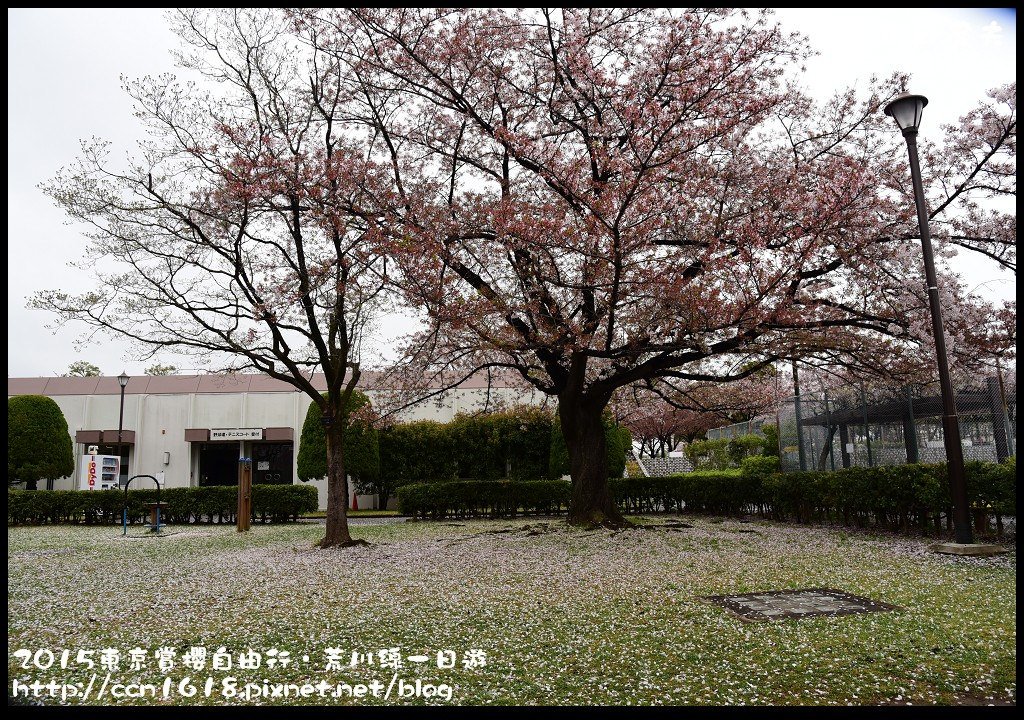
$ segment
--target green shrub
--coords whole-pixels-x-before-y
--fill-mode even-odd
[[[316,511],[319,505],[318,494],[315,487],[295,485],[254,485],[252,496],[252,515],[264,522],[278,522],[297,521],[301,514]]]
[[[700,440],[688,443],[684,450],[685,454],[695,469],[724,469],[728,463],[726,453],[726,447],[729,439],[721,438],[711,440]]]
[[[742,470],[738,468],[727,468],[719,470],[702,469],[693,471],[688,473],[677,473],[673,476],[701,477],[722,476],[727,476],[740,477]]]
[[[780,460],[778,456],[762,455],[742,459],[740,471],[741,476],[751,480],[756,479],[759,483],[776,473],[780,472]]]
[[[8,525],[28,523],[36,524],[65,523],[109,524],[121,522],[126,494],[120,490],[96,491],[30,491],[8,490]],[[167,506],[161,510],[162,521],[170,523],[216,522],[234,522],[237,510],[237,486],[204,486],[162,489],[159,493],[159,500]],[[319,507],[316,487],[297,485],[253,485],[252,510],[254,519],[265,522],[280,522],[297,519],[301,513],[314,511]],[[129,522],[139,522],[150,514],[144,504],[157,501],[157,489],[129,490],[127,498]]]
[[[729,438],[696,441],[688,444],[684,452],[696,470],[722,470],[730,468],[738,468],[744,459],[750,457],[764,453],[766,446],[766,438],[753,434]]]
[[[722,471],[704,471],[666,477],[610,478],[609,485],[613,498],[625,513],[680,511],[735,515],[754,512],[781,520],[804,522],[827,520],[849,524],[878,524],[906,530],[913,526],[927,527],[950,508],[944,465],[909,465],[849,468],[833,472],[809,471],[780,474],[778,457],[758,455],[744,459],[741,468]],[[530,482],[485,481],[409,485],[398,490],[402,513],[425,517],[470,516],[504,517],[523,512],[558,512],[570,502],[571,484],[563,481]],[[992,512],[1015,515],[1015,458],[1006,464],[968,463],[966,477],[969,493],[978,507],[991,508]]]
[[[460,415],[446,426],[452,444],[457,466],[457,476],[461,479],[496,480],[501,479],[527,480],[545,477],[548,468],[552,418],[550,413],[537,408],[523,407],[504,412],[475,415]]]
[[[763,454],[767,456],[774,456],[778,457],[780,452],[778,430],[776,425],[767,423],[762,426],[762,431],[764,435],[763,442]]]
[[[631,478],[611,479],[610,484],[613,497],[625,512],[678,512],[683,511],[722,514],[741,514],[756,500],[756,494],[747,487],[747,482],[738,471],[706,471],[665,477]]]
[[[378,430],[364,421],[350,420],[345,430],[344,445],[345,472],[358,483],[371,486],[380,475],[380,464]],[[327,477],[326,433],[322,418],[322,412],[316,403],[310,403],[301,432],[297,461],[297,476],[303,483]],[[370,402],[366,395],[359,391],[353,391],[346,409],[346,417]]]
[[[912,527],[926,528],[951,511],[945,465],[906,465],[875,467],[853,467],[832,472],[812,471],[779,473],[779,457],[762,455],[744,459],[740,470],[702,471],[668,477],[614,479],[610,482],[613,496],[626,512],[685,511],[730,514],[754,512],[781,520],[795,520],[799,522],[828,521],[859,525],[876,524],[904,530]],[[1016,515],[1015,478],[1015,458],[1004,464],[968,462],[965,469],[969,497],[973,507],[984,508],[997,515]]]
[[[417,483],[400,487],[397,492],[401,514],[435,519],[447,517],[514,517],[518,514],[546,514],[559,513],[568,508],[571,492],[571,483],[560,480],[538,481],[463,481],[439,483]]]
[[[969,494],[968,500],[972,507],[1010,515],[1015,514],[1015,489],[1016,485],[1015,456],[1003,464],[974,461],[965,462],[965,476],[970,479],[968,483]]]
[[[8,470],[9,482],[25,482],[28,490],[35,490],[38,480],[53,480],[72,475],[74,471],[73,449],[67,422],[59,406],[51,398],[35,395],[25,395],[8,398]]]
[[[847,468],[831,472],[807,471],[773,475],[764,481],[765,503],[772,516],[778,519],[794,519],[801,522],[828,520],[858,525],[877,524],[903,529],[913,526],[924,528],[950,513],[951,506],[945,465],[906,464],[893,466]],[[1011,462],[1002,464],[972,461],[965,464],[965,478],[969,500],[973,507],[986,508],[999,515],[1016,515],[1015,480],[1015,464]]]
[[[381,476],[392,479],[396,486],[414,482],[443,482],[457,479],[458,466],[451,437],[445,424],[432,421],[420,421],[394,425],[379,431]]]

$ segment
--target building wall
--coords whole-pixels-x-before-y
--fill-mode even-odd
[[[200,474],[199,443],[185,442],[185,429],[291,427],[293,433],[292,456],[292,477],[297,478],[297,455],[302,426],[312,398],[298,391],[255,392],[232,392],[220,387],[216,392],[143,393],[125,393],[123,431],[135,431],[135,444],[129,448],[129,475],[149,474],[161,479],[165,487],[198,486]],[[45,379],[9,379],[9,397],[20,394],[45,394],[57,403],[67,420],[75,455],[75,474],[54,482],[54,489],[76,489],[86,445],[74,442],[78,430],[118,430],[120,393],[49,394],[45,392]],[[482,409],[486,403],[511,405],[540,403],[543,396],[533,390],[511,387],[492,388],[489,392],[476,386],[454,389],[441,396],[410,407],[400,417],[401,421],[431,420],[448,423],[460,412],[470,412]],[[326,479],[310,483],[317,487],[321,510],[327,506]],[[375,507],[375,496],[358,496],[359,508]],[[239,447],[240,456],[252,457],[253,442],[244,442]],[[61,378],[60,393],[68,392],[70,378]],[[146,480],[137,480],[132,486],[147,487]],[[375,392],[367,391],[372,403]]]

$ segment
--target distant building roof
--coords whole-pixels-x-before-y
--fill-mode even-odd
[[[126,394],[247,393],[298,392],[297,388],[286,382],[261,374],[237,374],[138,376],[130,378],[125,389]],[[29,395],[59,396],[64,395],[119,395],[121,390],[116,376],[92,376],[90,377],[8,378],[8,396]],[[509,374],[491,373],[491,388],[524,387],[524,382]],[[478,373],[458,386],[464,389],[479,389],[487,387],[487,373]],[[372,390],[381,373],[373,371],[364,371],[360,388]],[[328,388],[323,374],[315,373],[312,379],[313,386],[321,392]]]

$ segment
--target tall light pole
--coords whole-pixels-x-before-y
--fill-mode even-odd
[[[917,135],[923,109],[929,101],[924,96],[904,93],[885,105],[884,112],[895,120],[907,143],[921,240],[938,367],[943,409],[942,421],[956,542],[962,544],[973,544],[973,538],[966,489],[961,438],[952,385],[950,379],[935,269],[917,147]]]
[[[117,448],[118,464],[118,481],[120,484],[122,447],[123,418],[125,389],[130,378],[124,370],[118,377],[118,381],[120,386],[120,405]]]

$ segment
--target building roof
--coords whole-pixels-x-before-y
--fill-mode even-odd
[[[299,392],[292,384],[261,374],[239,374],[140,376],[130,378],[125,389],[125,394],[248,393]],[[57,396],[66,395],[120,395],[120,388],[117,377],[109,376],[8,378],[8,396],[29,395]],[[524,387],[524,383],[507,374],[491,373],[491,387]],[[462,389],[479,389],[487,387],[487,374],[480,372],[460,384]],[[365,387],[362,382],[359,387],[371,390],[382,373],[364,370]],[[326,391],[327,385],[323,374],[315,373],[311,381],[318,391]]]

